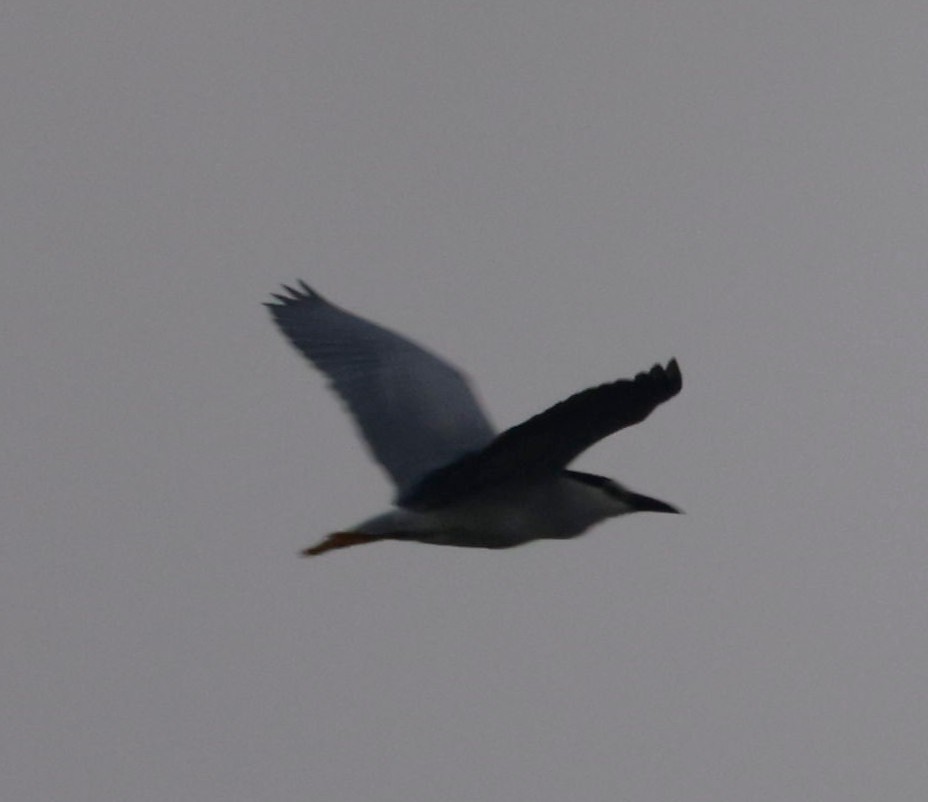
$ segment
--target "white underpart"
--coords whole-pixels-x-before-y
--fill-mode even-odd
[[[367,520],[352,528],[356,532],[437,544],[503,548],[539,539],[558,539],[575,537],[599,521],[633,511],[630,506],[598,487],[560,477],[551,481],[513,490],[509,487],[506,494],[486,494],[433,511],[419,512],[403,509],[397,509]]]

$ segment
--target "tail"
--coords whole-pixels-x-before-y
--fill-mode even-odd
[[[328,551],[377,541],[384,538],[376,536],[368,535],[356,532],[344,531],[331,534],[323,541],[317,545],[306,549],[301,552],[301,555],[307,557],[320,555]]]

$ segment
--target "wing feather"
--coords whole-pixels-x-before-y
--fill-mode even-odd
[[[495,435],[464,375],[448,363],[404,337],[333,305],[301,281],[299,288],[284,287],[285,294],[273,294],[275,300],[266,304],[282,333],[328,379],[331,387],[345,404],[377,461],[387,470],[401,495],[432,470],[450,463],[466,453],[485,447]]]
[[[517,481],[530,481],[554,475],[563,470],[581,453],[606,436],[644,420],[656,407],[679,393],[682,387],[682,376],[677,361],[673,358],[666,366],[656,365],[649,371],[640,373],[632,379],[623,379],[579,392],[536,416],[502,433],[488,446],[428,475],[398,501],[403,506],[419,509],[438,507],[490,488]]]

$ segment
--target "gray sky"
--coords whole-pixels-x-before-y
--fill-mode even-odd
[[[926,452],[928,9],[918,2],[460,2],[456,0],[216,0],[11,2],[0,12],[0,182],[2,417],[0,584],[3,797],[20,802],[332,800],[338,802],[599,801],[922,800],[928,783]],[[508,427],[576,390],[679,357],[685,390],[643,425],[600,444],[577,463],[685,508],[685,517],[644,515],[608,522],[582,538],[490,553],[386,542],[304,562],[297,550],[384,507],[391,491],[322,381],[283,343],[260,304],[278,283],[300,277],[349,308],[408,334],[462,365],[475,379],[494,421]]]

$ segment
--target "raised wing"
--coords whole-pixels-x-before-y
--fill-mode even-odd
[[[377,461],[382,463],[402,495],[426,474],[472,451],[484,448],[495,434],[463,375],[449,364],[404,337],[332,305],[301,281],[299,290],[285,286],[286,295],[274,294],[275,301],[267,303],[275,322],[291,343],[321,371],[349,410]]]
[[[438,507],[494,487],[517,481],[531,481],[560,472],[581,453],[606,436],[643,420],[659,405],[679,393],[682,387],[682,377],[677,361],[673,359],[664,367],[656,364],[650,371],[580,392],[501,434],[482,451],[462,457],[457,462],[435,471],[399,499],[401,506],[419,509]]]

